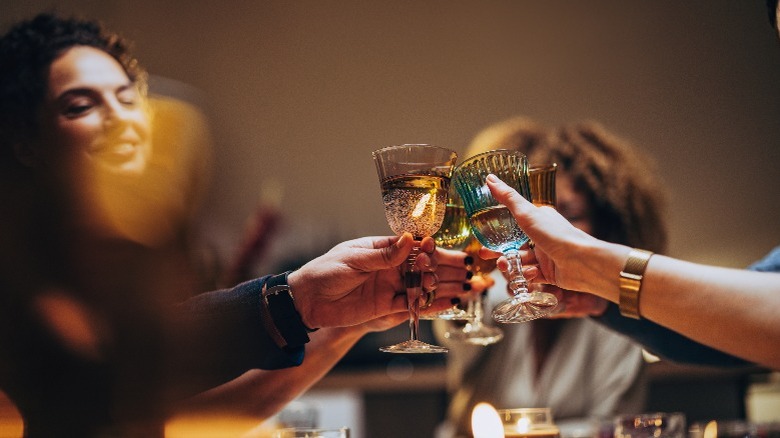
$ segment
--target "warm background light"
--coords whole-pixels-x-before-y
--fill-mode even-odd
[[[642,2],[588,1],[403,2],[232,0],[227,8],[220,2],[181,0],[156,1],[29,0],[0,2],[0,21],[3,25],[45,9],[98,17],[134,40],[140,57],[152,74],[180,81],[201,89],[214,134],[215,169],[204,217],[210,238],[230,255],[256,205],[258,189],[270,178],[282,182],[284,227],[268,252],[278,260],[298,253],[324,250],[332,240],[381,233],[392,234],[386,224],[370,150],[406,142],[433,143],[463,152],[472,136],[489,124],[520,113],[552,125],[584,118],[595,118],[659,158],[659,176],[675,191],[670,205],[671,255],[740,268],[762,256],[780,241],[780,165],[780,105],[780,50],[776,33],[768,23],[765,2],[720,0]]]

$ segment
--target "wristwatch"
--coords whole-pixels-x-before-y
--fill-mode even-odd
[[[306,327],[294,305],[294,297],[287,280],[290,270],[282,274],[272,276],[267,279],[261,291],[261,309],[264,313],[263,324],[277,345],[281,348],[297,348],[310,341],[308,334],[311,330]]]
[[[631,249],[623,269],[620,273],[619,286],[620,291],[619,300],[619,308],[621,315],[635,319],[640,319],[639,304],[639,296],[646,267],[653,253],[651,252],[639,249]]]

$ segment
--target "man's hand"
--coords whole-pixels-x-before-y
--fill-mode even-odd
[[[416,244],[411,235],[407,233],[399,237],[367,237],[344,242],[337,245],[325,254],[311,261],[289,275],[288,280],[295,298],[295,305],[305,325],[311,328],[347,326],[363,323],[395,313],[406,312],[406,291],[404,287],[401,267]],[[421,250],[414,265],[423,273],[422,287],[426,291],[435,290],[435,299],[425,312],[437,312],[449,307],[453,298],[484,288],[484,283],[477,281],[476,288],[472,287],[464,261],[466,254],[454,251],[437,250],[432,238],[426,237],[419,243]]]

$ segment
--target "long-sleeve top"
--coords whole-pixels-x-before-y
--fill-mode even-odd
[[[269,275],[261,278],[248,281],[230,289],[200,294],[177,306],[175,313],[177,320],[173,330],[173,337],[171,345],[183,347],[173,354],[167,355],[172,365],[173,379],[177,376],[191,376],[187,380],[199,382],[193,389],[203,390],[228,381],[251,369],[276,369],[300,365],[304,356],[304,347],[284,349],[278,347],[264,328],[260,308],[261,290]],[[196,342],[182,341],[186,338],[196,340]]]

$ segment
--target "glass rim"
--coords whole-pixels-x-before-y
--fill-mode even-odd
[[[552,164],[547,164],[531,165],[530,164],[528,168],[529,172],[534,171],[547,171],[556,170],[559,164],[555,163],[550,163]]]
[[[645,419],[646,418],[654,418],[662,416],[685,416],[685,413],[681,411],[671,411],[667,412],[663,411],[655,411],[651,412],[646,412],[635,414],[619,414],[614,417],[615,420],[619,420],[637,418]]]
[[[485,151],[465,158],[457,167],[460,167],[466,164],[484,156],[492,155],[496,155],[498,153],[502,153],[502,155],[518,155],[526,159],[526,162],[528,158],[526,154],[518,150],[510,149],[492,149],[494,150]]]
[[[372,156],[375,156],[381,153],[388,151],[395,150],[412,147],[416,147],[428,149],[436,149],[453,153],[457,156],[457,152],[453,149],[428,143],[410,143],[406,144],[393,145],[385,147],[372,151]]]
[[[551,408],[547,407],[538,407],[534,408],[508,408],[496,409],[497,412],[502,413],[502,412],[507,413],[525,413],[529,414],[538,413],[550,413],[552,412]]]

